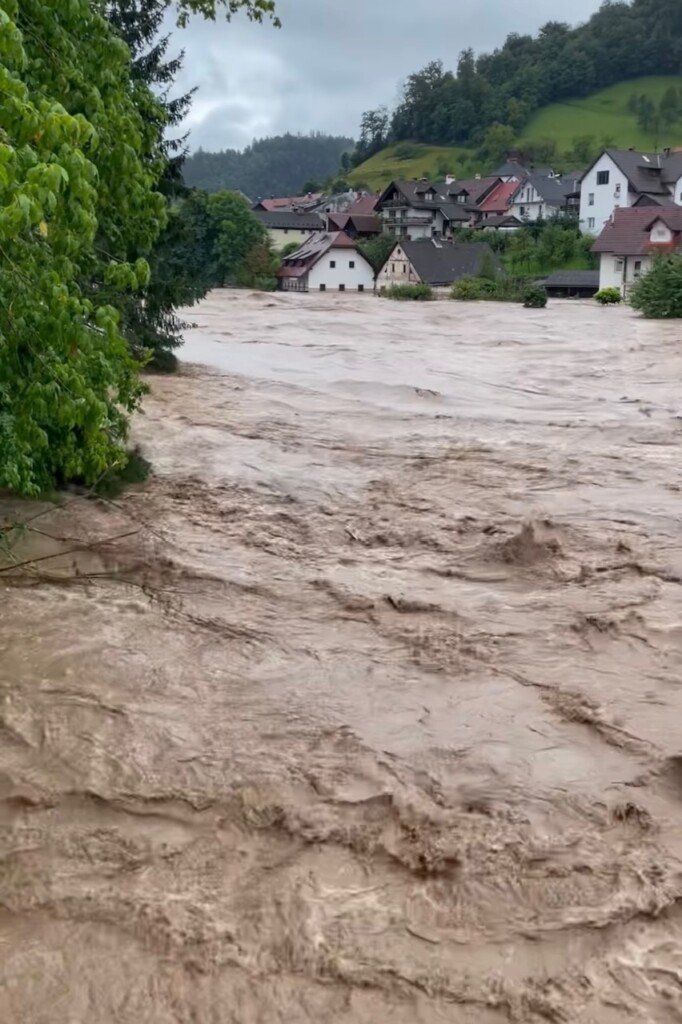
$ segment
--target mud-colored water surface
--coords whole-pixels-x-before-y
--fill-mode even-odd
[[[410,1024],[562,1021],[597,1024],[682,1021],[682,330],[585,303],[551,303],[547,310],[443,302],[412,306],[373,299],[216,293],[195,312],[179,376],[155,379],[135,432],[156,469],[152,481],[111,504],[65,498],[61,510],[2,504],[4,522],[43,512],[12,550],[13,559],[44,558],[0,574],[0,1019],[7,1024]]]

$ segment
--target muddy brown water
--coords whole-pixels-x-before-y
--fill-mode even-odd
[[[14,559],[56,555],[0,575],[0,1020],[9,1024],[292,1024],[327,1021],[361,1024],[682,1022],[682,329],[643,321],[627,310],[555,302],[539,312],[498,305],[394,304],[372,298],[216,293],[194,312],[180,375],[155,379],[135,431],[156,469],[152,481],[111,505],[71,500],[61,509],[2,504],[4,523],[45,511],[12,550]]]

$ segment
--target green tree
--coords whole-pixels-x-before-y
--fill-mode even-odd
[[[248,200],[238,193],[224,191],[211,194],[208,199],[208,213],[212,223],[213,250],[216,284],[222,287],[230,283],[237,283],[243,273],[244,262],[249,254],[255,247],[267,244],[268,239],[267,230],[251,210]]]
[[[504,160],[509,150],[513,148],[515,140],[515,132],[511,126],[496,122],[485,131],[482,143],[478,153],[479,159],[486,162],[492,166]]]
[[[648,318],[660,319],[671,318],[682,318],[682,256],[677,254],[658,256],[650,271],[642,276],[634,287],[630,295],[630,304]]]
[[[678,122],[680,115],[680,99],[677,88],[671,85],[666,91],[662,97],[660,102],[659,111],[663,124],[669,127]]]
[[[507,253],[512,266],[515,271],[528,271],[534,261],[537,257],[537,245],[530,232],[524,229],[520,229],[514,233],[508,244]]]
[[[375,272],[378,272],[383,266],[395,247],[397,240],[393,235],[387,234],[383,234],[374,237],[361,240],[358,244],[358,248],[371,265]]]

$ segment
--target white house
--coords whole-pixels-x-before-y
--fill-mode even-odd
[[[582,177],[580,200],[580,228],[583,233],[598,235],[614,211],[620,208],[647,206],[655,207],[673,204],[682,205],[682,153],[668,150],[661,154],[641,153],[631,150],[606,149]]]
[[[342,232],[327,233],[321,232],[313,236],[300,248],[284,260],[278,275],[280,289],[287,291],[346,291],[361,292],[373,290],[375,275],[372,266],[357,249],[354,241]]]
[[[649,270],[657,253],[682,251],[682,207],[671,204],[660,207],[648,207],[620,208],[616,210],[595,241],[593,249],[600,257],[599,288],[617,288],[625,297],[635,282]]]
[[[519,182],[510,200],[509,212],[523,222],[536,221],[572,212],[577,207],[577,198],[580,188],[577,179],[537,173],[531,173],[523,180]],[[575,203],[571,202],[575,196]]]
[[[384,231],[407,240],[451,238],[454,228],[471,225],[477,204],[500,182],[495,178],[478,178],[460,182],[452,176],[448,176],[448,182],[444,184],[423,179],[412,181],[393,181],[384,191],[379,198],[376,208],[377,214],[381,217]]]

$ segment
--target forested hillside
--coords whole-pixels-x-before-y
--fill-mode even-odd
[[[324,180],[338,171],[343,155],[353,150],[353,139],[317,133],[306,135],[287,134],[258,140],[242,152],[231,149],[215,152],[199,151],[188,158],[184,166],[184,178],[188,185],[212,191],[227,189],[240,190],[251,198],[298,194],[306,180]]]
[[[491,129],[511,140],[523,134],[535,111],[547,105],[569,99],[578,99],[619,82],[650,75],[679,75],[682,70],[682,2],[678,0],[634,0],[630,3],[606,1],[587,23],[573,28],[564,22],[552,21],[543,26],[537,36],[513,34],[495,52],[476,57],[471,49],[462,51],[455,71],[446,70],[437,60],[407,78],[400,102],[391,114],[384,108],[367,111],[362,118],[360,139],[353,160],[356,166],[392,143],[407,141],[443,146],[483,146]]]

